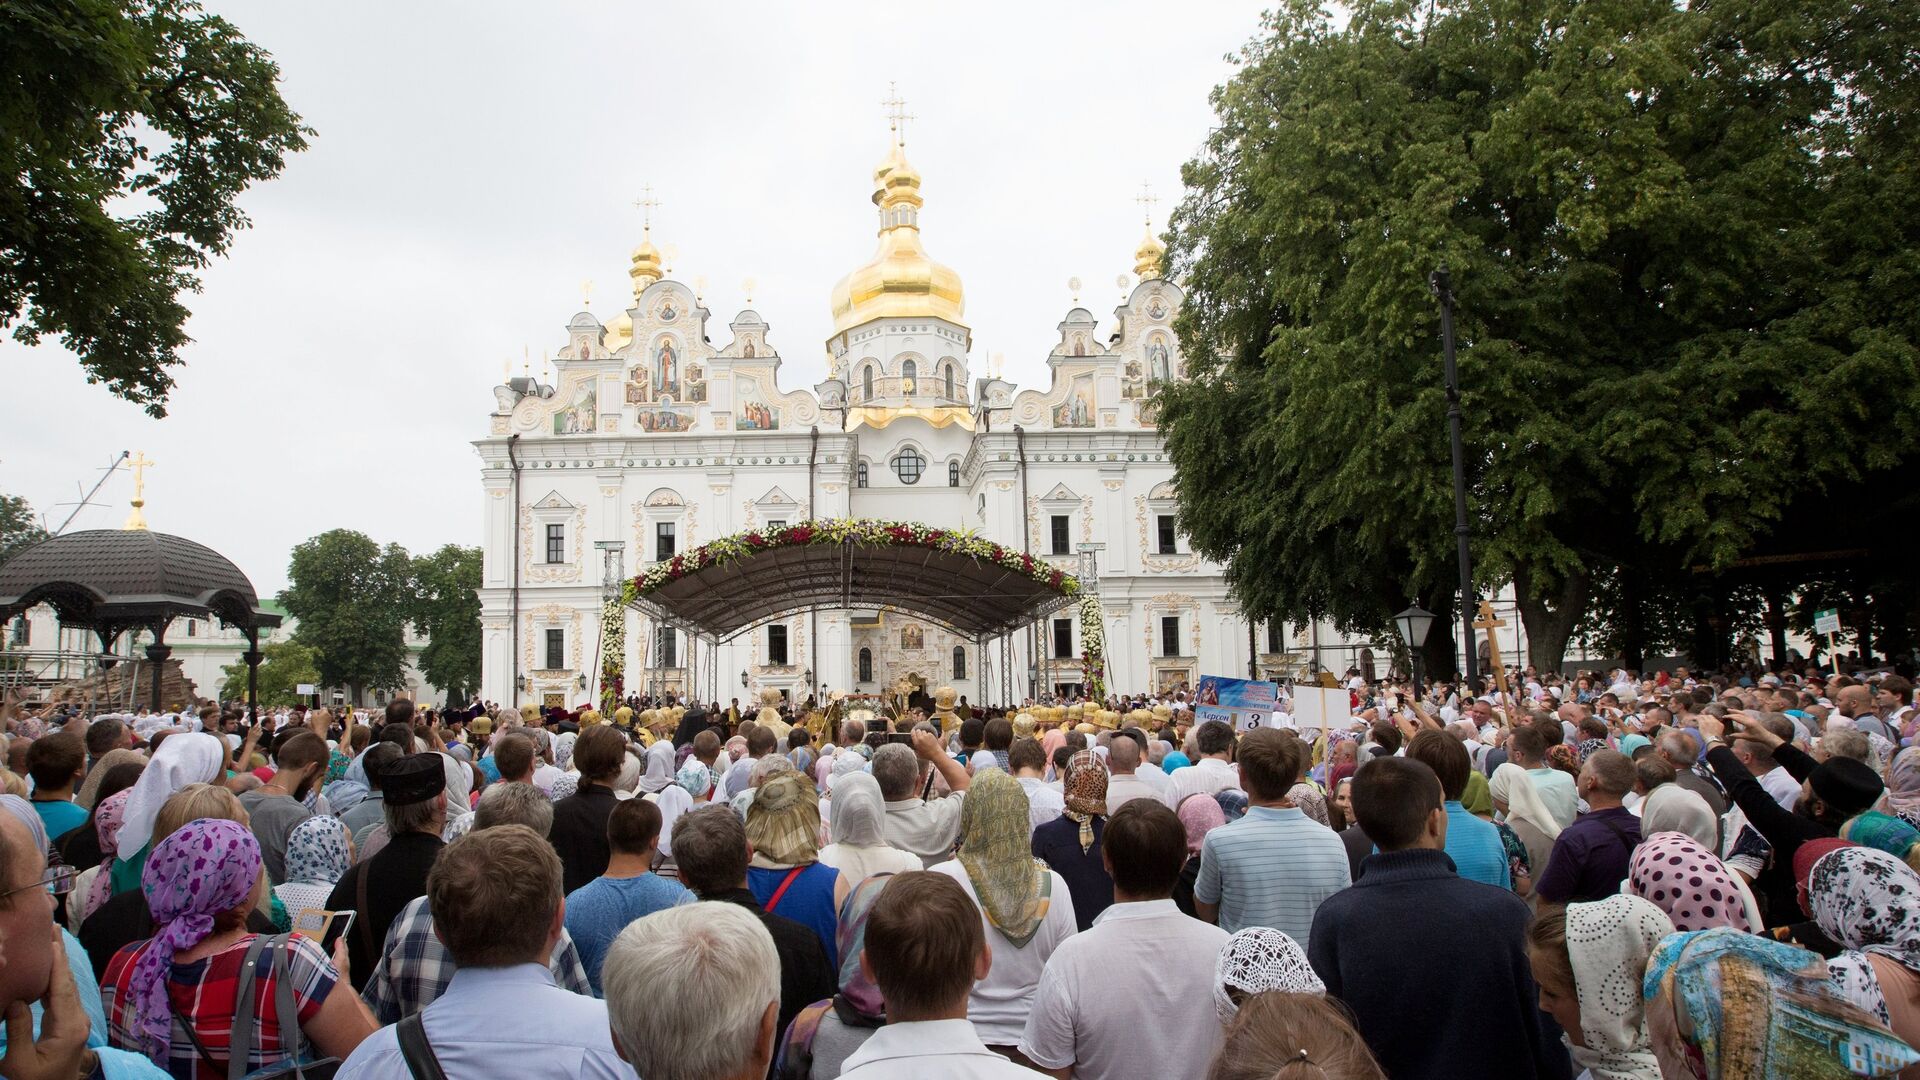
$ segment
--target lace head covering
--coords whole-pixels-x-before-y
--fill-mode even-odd
[[[1213,1001],[1222,1024],[1230,1024],[1238,1013],[1238,999],[1269,991],[1325,995],[1326,988],[1312,968],[1300,946],[1287,934],[1269,927],[1253,926],[1244,928],[1232,935],[1217,957]]]
[[[1676,928],[1660,908],[1638,897],[1617,894],[1599,902],[1570,904],[1565,911],[1565,937],[1579,1005],[1584,1046],[1571,1048],[1576,1060],[1594,1080],[1662,1080],[1647,1030],[1640,983],[1653,949]]]

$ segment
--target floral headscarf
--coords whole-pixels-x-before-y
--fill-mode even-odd
[[[1596,752],[1608,748],[1606,740],[1602,739],[1590,738],[1579,742],[1575,750],[1578,762],[1582,765]]]
[[[880,990],[863,972],[861,960],[868,914],[893,875],[880,874],[864,879],[852,888],[840,907],[836,937],[837,952],[841,960],[839,975],[839,996],[861,1016],[882,1021],[886,1011]]]
[[[349,868],[351,860],[345,825],[339,818],[325,815],[310,817],[300,822],[290,833],[286,845],[284,863],[287,883],[333,885],[343,877]]]
[[[1666,1080],[1836,1080],[1857,1075],[1848,1064],[1857,1054],[1874,1061],[1876,1075],[1886,1075],[1920,1059],[1918,1054],[1870,1015],[1830,990],[1826,964],[1814,953],[1764,937],[1726,928],[1670,934],[1653,950],[1642,985],[1651,1045]]]
[[[1632,854],[1626,892],[1652,902],[1670,918],[1675,929],[1686,931],[1703,930],[1721,926],[1743,930],[1758,929],[1749,925],[1743,895],[1720,860],[1690,837],[1680,832],[1663,832],[1648,837]]]
[[[1016,948],[1022,948],[1036,934],[1050,905],[1050,872],[1045,864],[1031,855],[1029,801],[1023,785],[999,769],[988,769],[974,777],[961,808],[961,837],[957,858],[966,871],[988,921]]]
[[[166,1063],[172,1017],[165,986],[174,955],[201,942],[213,932],[215,916],[245,905],[260,879],[262,863],[259,845],[248,825],[223,819],[196,819],[156,843],[142,871],[142,886],[156,931],[139,953],[128,988],[134,1018],[130,1026],[141,1042],[140,1049],[158,1064]]]
[[[1067,764],[1063,784],[1065,808],[1063,815],[1079,824],[1079,839],[1083,854],[1089,852],[1094,840],[1093,821],[1096,816],[1105,816],[1108,774],[1104,761],[1089,749],[1074,753]]]
[[[712,773],[705,764],[690,758],[676,773],[674,782],[696,800],[704,798],[713,785]]]
[[[578,789],[579,777],[578,773],[564,773],[557,777],[548,793],[551,801],[556,802],[576,794]]]
[[[126,808],[133,789],[129,788],[115,793],[100,801],[94,810],[94,826],[104,859],[93,879],[81,908],[76,926],[112,897],[111,869],[117,857],[117,840],[125,819]]]
[[[1185,831],[1189,855],[1199,855],[1206,833],[1226,824],[1225,814],[1217,800],[1203,794],[1196,794],[1183,799],[1177,811],[1177,815]]]
[[[1905,862],[1882,850],[1866,847],[1847,847],[1829,853],[1812,867],[1808,904],[1821,930],[1848,950],[1829,962],[1829,978],[1837,991],[1887,1024],[1889,1018],[1879,980],[1865,954],[1877,954],[1920,972],[1920,878]]]
[[[789,770],[766,781],[758,787],[745,815],[745,832],[753,847],[756,864],[763,862],[778,867],[800,866],[817,861],[820,818],[817,798],[810,782],[796,772]]]
[[[1222,948],[1217,959],[1214,984],[1214,1002],[1217,1014],[1223,1024],[1231,1024],[1239,1008],[1232,992],[1238,989],[1245,998],[1268,991],[1325,995],[1326,988],[1298,944],[1287,934],[1269,927],[1252,926],[1236,931]]]
[[[1580,762],[1575,748],[1563,743],[1548,747],[1545,757],[1545,763],[1549,767],[1561,770],[1577,778],[1580,768]]]
[[[1640,987],[1650,954],[1664,937],[1675,932],[1675,924],[1655,905],[1637,897],[1616,894],[1598,902],[1569,904],[1565,916],[1565,936],[1580,1012],[1583,1045],[1571,1048],[1576,1061],[1593,1080],[1660,1080],[1659,1068],[1651,1048]]]

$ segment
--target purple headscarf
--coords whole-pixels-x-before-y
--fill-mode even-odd
[[[247,825],[224,819],[197,819],[155,844],[142,872],[142,886],[156,930],[133,970],[128,991],[136,1012],[132,1027],[142,1041],[142,1050],[158,1064],[166,1064],[171,1020],[166,984],[174,954],[199,944],[214,931],[214,916],[245,905],[260,877],[262,862],[257,840]]]

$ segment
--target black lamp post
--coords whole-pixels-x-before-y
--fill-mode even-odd
[[[1394,616],[1394,621],[1409,649],[1415,697],[1419,698],[1423,692],[1421,677],[1421,649],[1431,629],[1435,616],[1415,604]]]
[[[1472,582],[1472,571],[1469,541],[1471,533],[1468,516],[1458,372],[1456,363],[1453,318],[1454,298],[1451,289],[1450,272],[1444,264],[1430,274],[1430,287],[1440,304],[1448,420],[1456,511],[1455,535],[1457,539],[1461,604],[1460,614],[1464,647],[1462,666],[1466,683],[1471,689],[1477,682],[1477,652],[1473,623],[1476,605]]]

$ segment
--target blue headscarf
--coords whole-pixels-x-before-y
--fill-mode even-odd
[[[366,755],[364,751],[351,760],[342,779],[327,784],[323,791],[333,814],[343,813],[367,799],[372,792],[366,775],[364,760]]]

